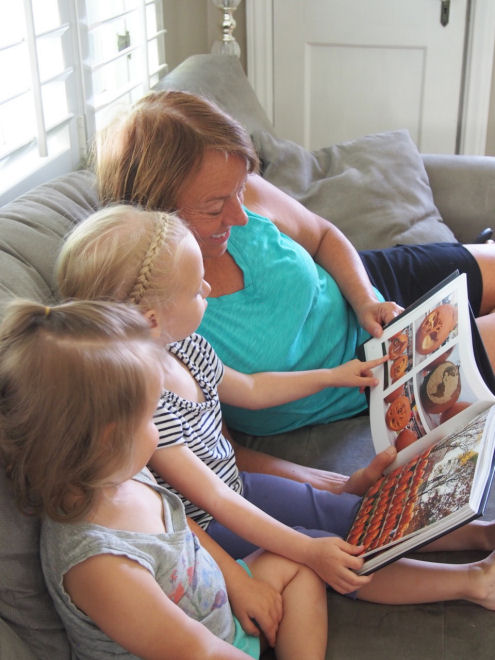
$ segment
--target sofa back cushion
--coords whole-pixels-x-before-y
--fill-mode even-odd
[[[54,289],[53,267],[56,256],[64,237],[75,224],[97,209],[98,201],[93,174],[85,169],[58,178],[49,183],[39,186],[0,209],[0,271],[3,275],[0,279],[0,318],[6,302],[14,297],[22,297],[48,303],[54,300]]]
[[[40,186],[0,209],[0,317],[9,299],[22,297],[48,304],[54,301],[55,293],[53,266],[64,237],[73,226],[98,208],[94,177],[89,171],[78,171],[56,179],[49,183]],[[39,522],[36,518],[24,516],[16,508],[4,470],[0,464],[0,616],[29,648],[38,660],[69,660],[71,653],[64,630],[44,584],[39,556]],[[17,651],[6,657],[22,658]]]
[[[158,85],[158,89],[179,90],[205,97],[212,101],[222,109],[240,122],[250,133],[257,130],[273,132],[273,127],[261,105],[246,75],[238,58],[234,56],[203,54],[198,54],[189,57],[181,63],[163,78]]]

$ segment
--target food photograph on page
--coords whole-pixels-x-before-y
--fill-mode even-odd
[[[422,410],[422,414],[427,430],[434,428],[443,423],[471,405],[475,400],[475,395],[463,374],[463,370],[457,346],[455,346],[422,369],[416,374],[417,384]]]
[[[430,447],[419,456],[380,479],[368,490],[346,541],[365,545],[365,554],[397,542],[444,519],[468,504],[479,454],[479,447],[483,434],[488,412],[484,411],[461,431]]]
[[[452,345],[431,360],[432,354],[437,353],[443,345],[451,344],[457,337],[457,304],[455,291],[424,312],[421,316],[405,326],[389,338],[386,347],[390,359],[384,367],[384,390],[391,389],[383,401],[386,427],[389,433],[389,441],[400,451],[434,428],[465,408],[474,400],[474,395],[466,385],[463,389],[463,398],[459,400],[461,393],[461,374],[457,355],[450,356],[456,345]],[[411,378],[404,380],[408,373],[423,363],[426,365]],[[397,381],[398,387],[392,389]]]

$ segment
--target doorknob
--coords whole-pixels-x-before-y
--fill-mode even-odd
[[[450,7],[450,0],[442,0],[441,5],[440,21],[442,26],[446,27],[449,21]]]

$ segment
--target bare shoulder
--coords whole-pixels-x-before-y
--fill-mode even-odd
[[[308,210],[298,201],[260,176],[254,174],[249,176],[246,185],[244,200],[245,206],[252,211],[270,219],[283,232],[291,237],[306,248],[311,254],[315,254],[323,235],[330,225],[327,221]]]
[[[163,504],[160,495],[148,485],[136,480],[130,479],[117,487],[105,489],[93,508],[88,521],[111,529],[125,531],[154,534],[164,533],[165,529],[163,517]]]
[[[279,211],[297,202],[290,197],[284,192],[257,174],[250,174],[247,180],[244,196],[244,203],[252,211],[270,219],[277,224],[279,220]]]

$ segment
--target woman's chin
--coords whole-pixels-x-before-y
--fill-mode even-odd
[[[228,240],[224,240],[224,241],[216,243],[212,243],[204,244],[204,242],[201,246],[201,251],[204,259],[213,258],[217,258],[223,256],[227,252],[228,244]]]

